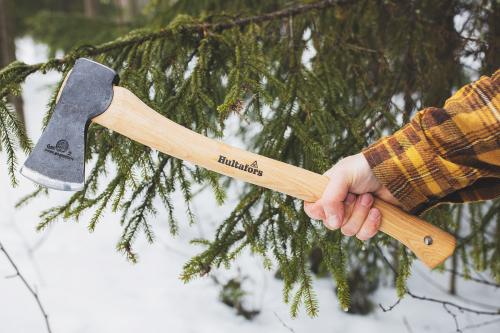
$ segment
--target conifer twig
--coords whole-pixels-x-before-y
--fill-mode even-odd
[[[46,327],[48,333],[52,333],[48,317],[48,315],[41,301],[37,292],[33,289],[19,270],[16,264],[11,257],[4,247],[0,241],[0,251],[4,253],[5,256],[14,270],[15,270],[15,274],[12,275],[12,277],[18,277],[23,283],[34,298],[44,318],[45,323]]]
[[[320,10],[348,2],[344,0],[324,0],[312,3],[299,5],[276,11],[252,16],[233,19],[228,22],[206,23],[206,22],[191,24],[187,24],[174,28],[168,26],[147,34],[126,38],[105,43],[93,48],[87,50],[85,55],[92,56],[99,55],[116,49],[120,49],[132,45],[139,45],[151,41],[166,37],[172,36],[174,32],[191,33],[199,33],[201,38],[210,30],[219,32],[236,27],[243,27],[252,24],[261,23],[281,18],[288,18],[315,10]],[[25,75],[26,77],[40,70],[45,71],[47,68],[58,67],[74,61],[75,56],[74,52],[69,52],[64,57],[50,59],[44,63],[39,63],[25,66]],[[81,52],[78,48],[75,52]]]

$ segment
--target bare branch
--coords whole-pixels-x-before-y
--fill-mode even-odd
[[[500,315],[500,308],[495,311],[485,311],[471,308],[462,306],[455,303],[438,299],[417,295],[413,293],[409,290],[407,288],[406,292],[410,297],[421,300],[440,304],[455,308],[462,312],[468,312],[480,315],[486,315],[495,316]]]
[[[44,318],[47,330],[48,333],[52,333],[50,326],[49,320],[48,319],[48,315],[43,306],[39,297],[38,293],[33,289],[19,270],[17,266],[11,257],[6,250],[0,241],[0,251],[4,253],[5,256],[14,270],[15,270],[15,274],[9,276],[12,277],[18,277],[23,283],[34,298]]]
[[[465,275],[465,274],[459,272],[455,272],[449,269],[445,269],[445,271],[449,272],[452,274],[464,278],[462,279],[473,281],[477,283],[484,284],[490,286],[492,286],[496,288],[500,288],[500,284],[490,281],[483,279],[481,279]]]
[[[408,332],[409,333],[413,333],[413,331],[406,317],[403,317],[403,322]]]
[[[398,298],[396,302],[388,307],[387,308],[385,307],[381,304],[380,303],[378,304],[380,308],[381,308],[383,312],[388,312],[390,311],[399,304],[402,299],[403,298]]]
[[[451,315],[453,319],[455,324],[456,332],[462,332],[462,330],[461,330],[458,322],[457,315],[448,308],[446,304],[443,304],[443,308],[445,309],[447,313]]]
[[[473,329],[485,326],[496,323],[500,322],[500,318],[495,319],[486,321],[476,324],[469,325],[462,328],[462,331],[469,330],[469,329]]]
[[[280,318],[276,312],[273,312],[273,313],[275,316],[280,322],[283,326],[284,328],[293,333],[295,333],[295,331],[289,326]]]
[[[495,311],[486,311],[467,307],[451,302],[434,298],[414,294],[407,287],[404,293],[415,299],[434,303],[441,304],[447,312],[447,313],[451,315],[455,323],[457,333],[458,332],[462,332],[458,324],[457,315],[451,311],[450,312],[450,307],[458,310],[461,312],[466,312],[473,313],[479,315],[500,316],[500,308]],[[397,274],[397,272],[390,262],[383,253],[379,246],[376,244],[377,253],[394,273]],[[401,297],[392,305],[387,308],[380,304],[379,303],[379,307],[385,312],[391,311],[393,309],[401,302]]]

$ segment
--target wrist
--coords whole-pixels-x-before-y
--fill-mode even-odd
[[[399,199],[394,196],[391,192],[388,187],[386,187],[382,180],[378,178],[365,155],[363,152],[357,154],[359,161],[367,182],[373,184],[371,192],[378,197],[387,202],[398,206],[403,207]]]

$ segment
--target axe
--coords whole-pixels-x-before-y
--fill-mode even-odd
[[[24,176],[41,185],[58,190],[77,191],[83,189],[85,172],[84,157],[87,128],[91,121],[106,127],[140,143],[180,159],[185,160],[210,170],[307,201],[313,202],[320,198],[328,182],[328,177],[288,164],[246,151],[203,136],[168,119],[150,108],[131,92],[125,88],[114,85],[117,81],[117,75],[115,71],[101,64],[88,59],[80,58],[76,62],[70,74],[66,77],[60,90],[54,112],[39,140],[20,171]],[[444,231],[381,200],[376,198],[374,204],[382,213],[380,230],[407,246],[422,261],[432,269],[453,253],[455,246],[455,238]]]

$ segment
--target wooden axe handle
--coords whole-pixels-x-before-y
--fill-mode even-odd
[[[138,142],[167,154],[203,167],[210,170],[307,201],[313,202],[320,198],[328,182],[328,177],[304,169],[243,150],[203,136],[168,119],[150,108],[126,88],[115,86],[113,100],[107,111],[91,120]],[[375,199],[374,206],[382,212],[382,221],[380,230],[398,240],[415,253],[417,257],[432,269],[453,253],[456,241],[453,236],[434,226],[414,216],[407,214],[400,209],[379,199]]]

